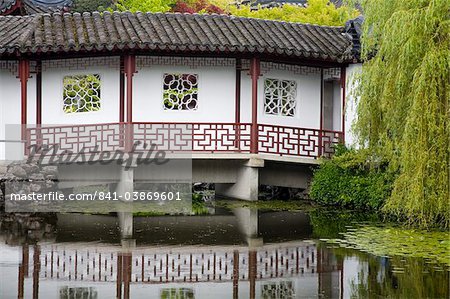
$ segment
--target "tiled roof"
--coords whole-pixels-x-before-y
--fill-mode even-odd
[[[14,11],[18,8],[23,8],[23,12],[27,14],[48,13],[63,11],[65,11],[73,4],[73,0],[0,0],[0,15],[4,14],[8,14]]]
[[[358,16],[357,18],[347,21],[345,26],[345,30],[352,38],[353,47],[352,52],[355,58],[359,60],[360,58],[361,48],[361,44],[362,26],[364,21],[364,17],[362,16]]]
[[[154,50],[205,53],[249,54],[253,53],[342,62],[353,60],[351,37],[345,33],[343,27],[332,27],[244,18],[222,15],[179,14],[161,13],[105,13],[44,14],[32,16],[16,17],[10,16],[0,17],[0,55],[19,53],[41,53],[114,50],[118,51],[132,49],[139,51]]]

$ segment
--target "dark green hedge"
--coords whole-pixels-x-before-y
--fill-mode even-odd
[[[332,159],[323,161],[319,168],[314,171],[310,194],[311,198],[320,204],[338,206],[349,208],[376,210],[380,209],[390,194],[393,180],[393,175],[386,170],[382,162],[374,162],[375,159],[367,157],[363,151],[348,150],[342,147],[337,150],[336,154]]]

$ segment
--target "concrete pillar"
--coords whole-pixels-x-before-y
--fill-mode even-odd
[[[264,166],[264,160],[256,158],[251,158],[237,169],[237,179],[235,183],[231,184],[215,184],[216,188],[216,196],[219,196],[237,199],[245,200],[254,201],[258,200],[259,174],[259,169]]]
[[[123,200],[125,204],[120,206],[120,210],[118,213],[119,221],[121,232],[121,238],[131,238],[133,233],[133,226],[132,201],[128,202],[125,201],[126,198],[131,198],[134,187],[134,172],[135,168],[131,167],[130,168],[122,167],[120,171],[120,178],[117,184],[116,188],[117,196]],[[125,206],[125,205],[129,205],[129,207]]]
[[[245,238],[249,248],[255,248],[259,247],[263,245],[263,239],[259,237],[258,232],[259,234],[259,226],[258,224],[259,220],[258,214],[258,210],[253,208],[241,207],[243,208],[239,208],[233,209],[233,212],[236,217],[238,221],[239,229],[241,233]]]

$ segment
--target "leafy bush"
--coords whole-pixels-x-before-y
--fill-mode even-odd
[[[339,206],[350,208],[376,210],[380,209],[390,194],[394,177],[395,176],[386,170],[385,164],[382,160],[367,156],[364,150],[359,151],[347,150],[341,147],[337,149],[336,155],[331,160],[324,160],[322,164],[314,172],[310,195],[313,200],[321,204]]]
[[[236,6],[229,6],[229,13],[232,15],[262,19],[271,20],[277,20],[291,22],[298,22],[323,25],[336,26],[343,26],[347,20],[356,17],[359,13],[355,10],[345,6],[337,8],[327,0],[308,0],[308,6],[304,7],[286,4],[280,7],[268,8],[260,8],[257,10],[253,10],[248,6],[234,7]]]
[[[113,4],[113,0],[99,0],[95,1],[87,0],[75,0],[72,9],[73,12],[81,12],[79,13],[85,12],[102,11],[109,7]]]
[[[175,0],[118,0],[114,8],[113,9],[120,11],[128,11],[135,12],[139,11],[146,12],[169,12],[175,4]]]

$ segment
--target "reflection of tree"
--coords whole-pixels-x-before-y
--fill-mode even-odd
[[[263,283],[261,287],[261,298],[268,299],[275,299],[282,298],[284,299],[295,298],[295,290],[294,285],[292,281],[278,281],[280,282]]]
[[[376,214],[368,212],[363,213],[345,210],[329,210],[317,209],[313,210],[309,213],[311,224],[313,227],[313,238],[339,238],[341,233],[346,231],[346,226],[352,225],[353,223],[369,221],[374,221],[378,220],[378,216]]]
[[[166,288],[161,290],[161,299],[191,299],[195,298],[193,289],[189,288]]]
[[[358,274],[359,278],[367,277],[367,279],[358,279],[357,283],[351,283],[350,298],[445,298],[449,298],[449,286],[450,272],[446,271],[437,271],[430,265],[425,264],[423,260],[414,259],[399,257],[394,257],[390,259],[378,257],[379,258],[370,257],[368,260],[368,273],[363,269]]]
[[[80,298],[87,299],[96,299],[98,298],[98,294],[94,287],[71,287],[65,286],[60,288],[60,299],[76,299]]]

